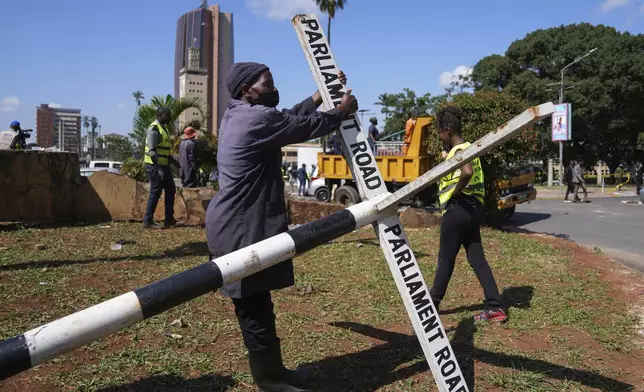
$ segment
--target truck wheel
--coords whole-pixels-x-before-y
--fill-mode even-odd
[[[329,189],[325,186],[322,186],[315,191],[315,195],[314,195],[316,199],[317,200],[321,202],[325,202],[329,201],[330,197]]]
[[[335,198],[338,203],[346,206],[350,206],[359,203],[361,199],[359,194],[357,190],[350,186],[342,186],[336,190]]]
[[[513,216],[515,212],[516,208],[516,206],[512,206],[512,207],[505,209],[504,210],[504,214],[506,218],[509,218]]]
[[[425,203],[421,200],[418,198],[416,198],[413,202],[413,206],[420,209],[425,207]]]

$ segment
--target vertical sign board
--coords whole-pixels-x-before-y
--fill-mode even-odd
[[[567,141],[571,139],[571,103],[564,103],[555,105],[555,111],[552,115],[552,141],[555,142],[559,141],[560,142]]]
[[[469,392],[447,335],[434,306],[412,250],[398,218],[396,207],[389,217],[380,218],[374,229],[379,237],[382,249],[400,294],[439,390],[443,392]],[[316,14],[296,15],[292,22],[322,97],[325,109],[333,108],[339,104],[346,89],[337,79],[338,68]],[[355,114],[345,119],[340,126],[340,135],[343,142],[343,152],[349,166],[362,198],[384,197],[389,193],[377,166],[374,156],[367,142],[367,135],[361,131],[361,124]]]

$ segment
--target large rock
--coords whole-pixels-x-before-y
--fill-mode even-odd
[[[142,221],[146,208],[149,195],[149,184],[141,183],[127,177],[105,171],[101,171],[93,174],[79,190],[76,196],[76,214],[79,219],[92,220],[100,219],[111,220],[127,220]],[[178,188],[175,198],[174,207],[174,217],[180,222],[190,225],[205,225],[205,212],[208,204],[217,192],[209,188]],[[165,192],[159,201],[154,215],[154,219],[161,222],[164,218]]]
[[[436,211],[429,211],[413,208],[406,208],[400,216],[401,225],[405,228],[421,228],[428,227],[440,224],[441,218],[442,216],[440,212]]]
[[[344,208],[343,205],[331,203],[324,203],[313,201],[290,199],[292,198],[287,198],[287,205],[289,216],[289,224],[302,224],[314,221],[329,215]]]
[[[20,151],[0,150],[0,220],[9,221],[22,221],[45,222],[70,220],[74,218],[74,194],[78,184],[79,163],[77,155],[70,153],[39,151]]]

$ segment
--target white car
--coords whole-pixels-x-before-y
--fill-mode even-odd
[[[306,191],[306,195],[315,197],[317,201],[325,202],[329,200],[330,196],[330,191],[327,186],[324,178],[315,178],[314,176],[310,182],[309,187]]]
[[[107,171],[116,174],[120,174],[120,170],[111,168],[97,167],[93,167],[95,168],[81,168],[80,171],[80,175],[84,177],[88,177],[92,175],[94,173],[100,171]]]

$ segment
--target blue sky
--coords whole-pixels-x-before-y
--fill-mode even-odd
[[[4,32],[0,49],[0,129],[6,129],[12,120],[17,119],[27,128],[35,128],[35,110],[40,103],[52,103],[82,110],[82,114],[98,117],[104,133],[128,134],[135,108],[131,93],[139,89],[148,97],[173,92],[173,67],[176,21],[185,12],[199,6],[200,0],[0,0],[0,13]],[[345,10],[338,13],[332,27],[332,47],[339,65],[348,75],[349,83],[363,108],[379,113],[379,107],[373,104],[381,92],[400,92],[406,86],[420,93],[440,94],[452,71],[474,65],[480,58],[493,53],[503,53],[510,43],[536,29],[580,22],[611,25],[622,31],[641,33],[644,28],[644,0],[543,0],[539,1],[493,0],[438,1],[422,0],[349,0]],[[284,107],[290,106],[315,91],[315,85],[289,19],[295,13],[316,10],[312,0],[220,0],[223,11],[234,13],[235,61],[262,61],[272,68]]]

